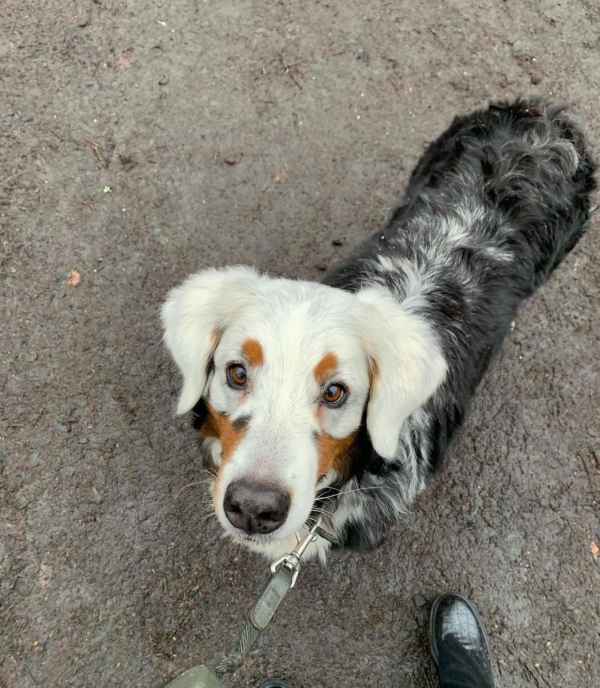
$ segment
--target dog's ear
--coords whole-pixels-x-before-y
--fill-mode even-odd
[[[397,457],[400,431],[405,419],[427,401],[444,380],[447,372],[447,365],[433,328],[423,317],[404,306],[383,288],[374,287],[361,290],[357,295],[362,304],[364,341],[371,367],[371,383],[370,396],[367,408],[367,429],[375,451],[385,459],[392,460]]]
[[[222,269],[209,269],[193,275],[169,293],[161,311],[165,343],[183,376],[183,384],[177,407],[177,414],[183,414],[190,410],[205,393],[211,359],[222,332],[241,310],[254,300],[260,277],[253,269],[245,267],[233,267]]]

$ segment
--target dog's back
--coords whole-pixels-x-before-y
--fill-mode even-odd
[[[448,446],[491,359],[507,335],[520,303],[534,291],[584,234],[589,219],[595,167],[582,134],[562,108],[537,101],[517,101],[511,104],[501,103],[456,119],[448,129],[429,145],[411,176],[404,199],[383,230],[375,233],[348,260],[325,277],[328,284],[355,292],[372,283],[385,288],[405,309],[433,328],[448,366],[447,378],[427,403],[405,421],[400,432],[403,456],[385,471],[374,452],[363,449],[357,471],[357,484],[378,488],[369,496],[354,498],[368,516],[361,520],[360,541],[374,543],[377,539],[377,523],[410,502],[444,458]]]
[[[462,117],[457,117],[447,131],[430,145],[411,176],[406,202],[395,214],[392,225],[421,203],[436,205],[442,192],[445,201],[454,199],[458,208],[464,203],[466,185],[474,201],[498,215],[497,225],[499,245],[526,262],[532,282],[523,284],[527,296],[554,269],[577,242],[585,230],[590,212],[590,194],[596,187],[594,176],[595,166],[582,133],[561,107],[537,101],[519,100],[513,103],[500,103]]]

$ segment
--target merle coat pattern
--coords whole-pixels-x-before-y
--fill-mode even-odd
[[[373,546],[381,540],[387,524],[405,511],[442,462],[451,439],[462,422],[477,385],[510,328],[520,303],[534,293],[583,235],[590,215],[590,195],[595,187],[595,167],[582,134],[561,107],[523,99],[513,103],[499,103],[455,120],[444,134],[430,144],[411,176],[404,199],[383,230],[375,233],[348,261],[333,270],[324,280],[330,286],[353,291],[375,282],[383,285],[401,300],[411,299],[414,311],[433,323],[448,363],[448,378],[429,401],[406,420],[401,430],[401,451],[395,462],[385,461],[375,453],[363,428],[359,449],[355,451],[351,479],[341,486],[344,518],[335,520],[346,545]]]

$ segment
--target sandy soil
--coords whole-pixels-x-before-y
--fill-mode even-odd
[[[595,0],[322,1],[262,0],[3,0],[0,10],[0,389],[0,685],[4,688],[159,687],[176,673],[231,646],[241,617],[266,579],[265,563],[223,541],[208,509],[195,443],[186,420],[174,420],[172,412],[178,378],[161,345],[157,309],[168,288],[198,268],[244,261],[277,274],[314,278],[386,218],[425,143],[442,130],[454,115],[496,98],[535,93],[573,103],[594,142],[600,142],[600,7]],[[413,517],[373,554],[338,554],[325,571],[309,566],[274,627],[229,686],[255,686],[264,674],[286,675],[294,688],[437,686],[426,648],[426,600],[448,588],[472,595],[489,627],[500,687],[589,688],[600,685],[600,559],[592,555],[592,542],[600,543],[600,263],[600,222],[596,219],[587,236],[537,297],[522,310],[511,337],[480,390],[475,407],[439,481],[420,499]],[[68,284],[72,270],[81,275],[78,286]]]

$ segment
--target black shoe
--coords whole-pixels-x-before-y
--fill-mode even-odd
[[[487,637],[476,611],[466,599],[454,594],[447,594],[437,598],[433,603],[430,615],[430,631],[431,653],[438,668],[440,683],[440,688],[494,688],[494,683]]]
[[[281,679],[268,679],[261,684],[260,688],[289,688],[289,684],[285,681]]]

